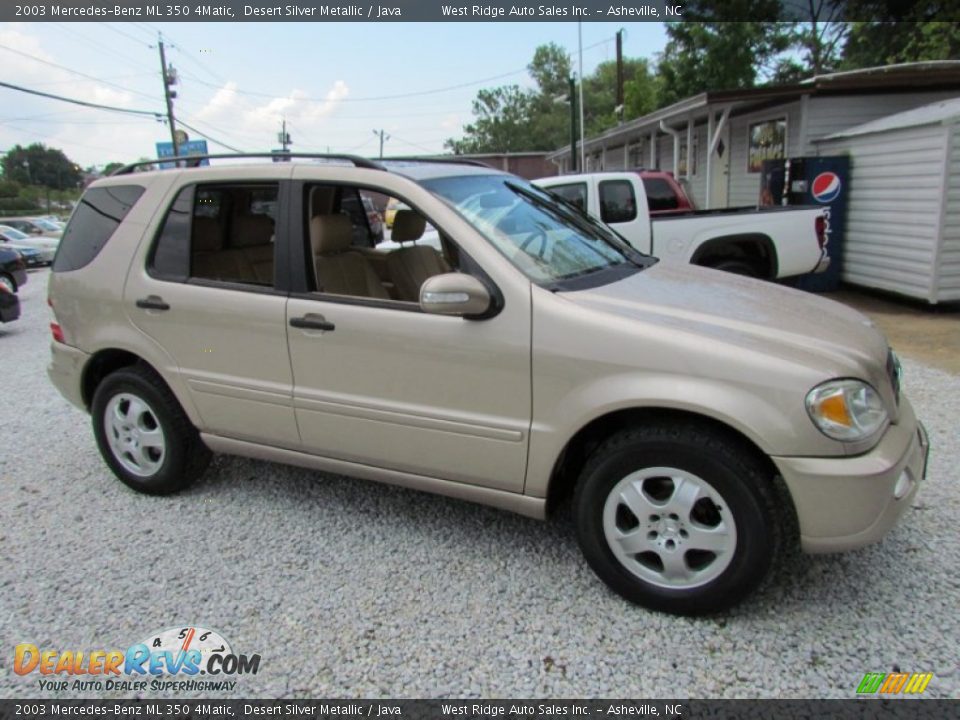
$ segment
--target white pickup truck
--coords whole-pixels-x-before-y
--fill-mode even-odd
[[[688,263],[766,279],[777,279],[825,270],[831,262],[826,250],[825,219],[821,208],[804,206],[694,210],[683,190],[669,172],[640,170],[568,175],[538,179],[533,182],[607,224],[639,251],[657,256],[664,262]]]

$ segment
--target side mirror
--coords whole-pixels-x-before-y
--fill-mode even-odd
[[[420,292],[420,307],[425,312],[435,314],[472,317],[483,315],[491,308],[491,296],[486,287],[475,277],[462,273],[448,273],[431,277],[422,284]]]

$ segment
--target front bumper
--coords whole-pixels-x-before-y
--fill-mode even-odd
[[[799,457],[777,457],[773,458],[791,494],[799,520],[802,550],[813,553],[838,552],[858,548],[880,540],[890,529],[909,506],[926,472],[929,444],[925,428],[917,419],[908,400],[902,396],[898,423],[888,428],[880,442],[868,453],[854,457],[821,458]]]
[[[83,370],[89,357],[88,354],[78,349],[56,341],[51,341],[51,360],[47,369],[48,376],[52,383],[67,400],[82,410],[87,411],[82,396],[82,380]]]

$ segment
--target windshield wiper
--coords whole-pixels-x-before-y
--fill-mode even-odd
[[[573,207],[565,200],[559,203],[551,199],[552,195],[537,187],[537,192],[542,192],[546,198],[522,186],[508,180],[503,183],[514,192],[532,202],[539,207],[572,223],[590,236],[600,240],[620,253],[629,261],[640,268],[644,269],[654,263],[655,259],[636,250],[620,236],[577,208],[574,214],[568,210]]]

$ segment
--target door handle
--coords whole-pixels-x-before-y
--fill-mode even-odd
[[[326,320],[322,315],[312,314],[307,314],[306,316],[291,318],[289,322],[291,327],[303,329],[309,329],[325,331],[335,331],[335,324]]]
[[[136,307],[144,309],[165,311],[170,309],[170,305],[164,302],[162,298],[156,295],[150,295],[150,296],[136,300]]]

